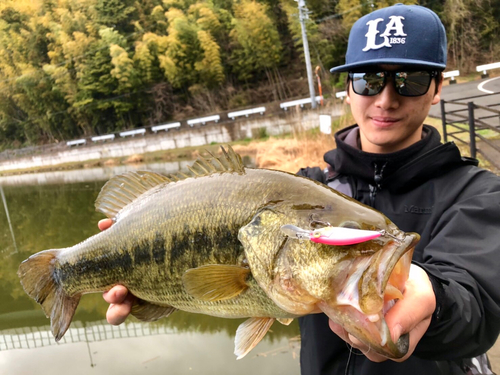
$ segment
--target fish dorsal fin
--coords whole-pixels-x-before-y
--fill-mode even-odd
[[[187,270],[182,277],[183,282],[187,292],[196,298],[206,301],[217,301],[230,299],[236,297],[248,288],[246,280],[251,271],[248,268],[234,265],[212,264],[214,265],[206,265]]]
[[[110,218],[114,218],[118,212],[141,195],[153,188],[161,184],[175,181],[170,178],[153,172],[145,171],[135,171],[131,172],[127,172],[121,175],[116,176],[110,179],[103,187],[98,197],[95,202],[96,211],[103,213]]]
[[[203,177],[211,174],[227,172],[245,174],[245,169],[241,157],[233,150],[231,146],[227,146],[227,151],[221,146],[222,154],[219,158],[207,151],[208,156],[201,156],[189,167],[187,172],[180,172],[166,176],[157,173],[146,171],[141,171],[127,172],[121,175],[113,177],[103,187],[95,203],[96,211],[103,213],[110,218],[114,218],[118,212],[145,192],[161,184],[166,183],[175,182],[189,178]]]
[[[273,318],[250,318],[238,326],[235,339],[235,349],[234,353],[237,357],[237,359],[241,359],[249,352],[260,342],[272,325],[275,319]]]
[[[231,146],[227,146],[227,151],[221,145],[222,155],[218,157],[207,150],[207,156],[200,156],[192,165],[187,167],[188,172],[179,172],[168,177],[173,179],[180,180],[188,178],[193,178],[207,176],[216,173],[222,173],[227,172],[244,174],[245,170],[241,157],[233,150]]]

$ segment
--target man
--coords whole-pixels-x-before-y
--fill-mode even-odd
[[[422,239],[415,249],[414,260],[403,296],[385,316],[394,342],[404,333],[410,334],[409,352],[404,358],[394,361],[376,354],[321,313],[300,318],[301,338],[301,374],[406,374],[491,374],[485,352],[495,343],[500,327],[500,179],[493,174],[478,168],[475,160],[462,158],[454,143],[441,144],[438,131],[423,124],[431,105],[439,103],[442,84],[442,72],[446,66],[446,36],[442,23],[433,12],[423,7],[400,4],[372,12],[355,23],[350,34],[345,65],[333,68],[331,72],[349,72],[347,100],[357,124],[336,133],[337,148],[325,154],[325,161],[330,165],[325,172],[317,168],[303,168],[300,174],[320,181],[382,212],[404,231],[418,232]],[[109,323],[121,323],[129,313],[132,298],[123,287],[114,287],[104,298],[112,304],[107,316]],[[110,223],[101,222],[101,229]]]

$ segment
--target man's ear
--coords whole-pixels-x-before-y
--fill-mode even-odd
[[[435,90],[435,94],[432,101],[432,105],[438,104],[439,103],[441,99],[441,95],[444,78],[443,77],[441,72],[441,78],[438,85],[437,89]]]
[[[348,89],[347,92],[346,97],[345,99],[346,103],[350,105],[351,104],[350,101],[350,93]]]

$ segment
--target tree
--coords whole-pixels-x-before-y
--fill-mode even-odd
[[[233,48],[230,62],[234,71],[241,80],[248,80],[257,74],[276,67],[279,63],[281,58],[282,47],[277,29],[268,14],[268,7],[255,1],[248,0],[244,0],[234,6],[235,16],[233,23],[233,28],[230,34],[233,44]]]

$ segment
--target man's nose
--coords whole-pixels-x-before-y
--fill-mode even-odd
[[[400,104],[401,97],[396,91],[394,84],[394,78],[389,76],[384,87],[380,93],[376,95],[376,99],[375,104],[376,106],[385,110],[398,108]]]

